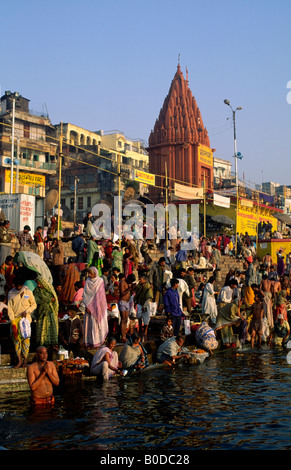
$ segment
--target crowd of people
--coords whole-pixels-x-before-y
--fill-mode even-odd
[[[20,247],[15,256],[11,255],[11,236],[8,220],[0,226],[1,290],[0,321],[10,321],[11,333],[17,359],[16,367],[26,367],[32,334],[32,321],[35,326],[35,338],[39,363],[49,353],[64,348],[74,357],[79,357],[84,350],[97,348],[90,370],[92,374],[108,379],[113,375],[147,367],[147,355],[144,345],[150,334],[151,317],[161,313],[166,321],[159,334],[154,336],[160,343],[157,353],[157,362],[172,365],[179,358],[184,358],[182,333],[194,335],[197,346],[212,354],[219,340],[224,347],[234,347],[234,336],[243,344],[247,341],[253,346],[264,341],[272,346],[286,344],[290,334],[288,318],[288,305],[290,300],[291,266],[291,254],[284,259],[283,252],[278,252],[276,261],[267,254],[262,261],[257,259],[255,243],[247,233],[236,237],[224,234],[207,237],[192,237],[191,249],[184,249],[182,238],[168,241],[136,240],[129,234],[120,240],[97,240],[92,233],[91,213],[87,215],[83,232],[70,234],[74,256],[65,257],[66,237],[56,238],[56,219],[52,219],[47,231],[38,226],[33,237],[30,233],[30,227],[26,226],[22,232],[14,235],[18,237]],[[243,262],[242,270],[234,268],[227,273],[222,289],[218,289],[221,257],[228,257]],[[151,256],[153,246],[159,250],[160,256],[155,262]],[[119,358],[114,350],[118,342],[124,345]],[[196,318],[189,327],[186,321]],[[237,257],[233,254],[237,242]]]
[[[256,341],[259,346],[264,342],[272,347],[286,345],[290,335],[288,312],[291,308],[291,275],[290,262],[285,263],[282,250],[278,250],[276,264],[268,253],[260,262],[256,257],[256,253],[250,253],[246,248],[243,259],[243,265],[241,270],[234,267],[230,269],[226,276],[223,288],[216,292],[215,283],[215,277],[211,275],[206,283],[200,285],[201,293],[201,305],[202,313],[208,317],[216,335],[220,337],[222,345],[226,347],[233,347],[234,327],[240,344],[247,342],[253,347]]]

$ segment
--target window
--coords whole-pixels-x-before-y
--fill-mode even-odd
[[[70,210],[74,210],[74,206],[75,206],[74,202],[74,198],[70,198]]]
[[[74,176],[72,175],[66,175],[66,183],[69,184],[74,184]]]
[[[87,208],[91,208],[91,196],[90,196],[88,197],[87,198]]]
[[[78,208],[79,210],[83,210],[83,197],[78,197]]]
[[[24,138],[30,138],[30,127],[29,123],[25,123],[24,126],[24,135],[23,133]]]
[[[86,174],[85,177],[85,181],[86,183],[90,183],[94,182],[94,174],[90,173],[92,174]]]

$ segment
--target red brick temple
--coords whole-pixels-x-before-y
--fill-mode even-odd
[[[155,202],[163,202],[165,198],[165,191],[157,186],[165,187],[165,170],[167,165],[167,170],[169,190],[169,202],[174,190],[175,181],[179,184],[187,183],[194,187],[202,187],[205,179],[206,189],[213,188],[213,149],[211,149],[207,130],[204,126],[200,111],[188,85],[188,75],[185,79],[178,64],[177,70],[154,127],[149,137],[149,172],[158,175],[155,180],[156,186],[149,187],[151,199]]]

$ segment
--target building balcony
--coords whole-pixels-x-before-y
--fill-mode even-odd
[[[27,159],[19,158],[18,161],[19,161],[19,165],[18,166],[20,170],[24,170],[28,171],[45,173],[50,174],[55,174],[57,169],[57,163],[55,162],[49,162],[35,161],[32,159]],[[11,166],[11,163],[9,163],[11,156],[6,155],[2,155],[0,158],[0,163],[3,168],[7,168],[8,170]]]

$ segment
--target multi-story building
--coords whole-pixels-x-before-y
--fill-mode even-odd
[[[5,193],[15,193],[30,194],[45,198],[46,180],[47,176],[56,174],[57,160],[57,144],[55,136],[55,130],[48,116],[42,113],[38,115],[31,112],[29,108],[29,100],[21,96],[18,92],[12,93],[7,90],[0,100],[0,160],[1,164],[0,175],[0,192]],[[13,183],[11,192],[11,179],[12,157],[13,159]],[[14,151],[12,156],[12,130],[14,134]]]
[[[279,183],[269,182],[263,182],[262,185],[261,190],[273,196],[277,195],[276,194],[276,188],[280,186]]]
[[[216,157],[214,157],[213,164],[213,170],[214,188],[217,189],[223,188],[231,184],[232,180],[231,169],[231,162],[227,160]],[[233,177],[233,182],[235,182],[234,179]]]
[[[56,125],[58,141],[62,133],[62,147],[63,159],[61,179],[61,204],[64,216],[71,221],[82,222],[85,214],[93,208],[95,204],[101,201],[106,201],[111,204],[113,203],[113,196],[118,194],[118,159],[120,159],[121,181],[120,189],[123,194],[128,184],[132,184],[132,170],[136,168],[148,172],[148,157],[143,141],[126,138],[122,132],[114,131],[106,133],[99,131],[92,132],[69,123],[61,123]],[[50,177],[49,184],[50,189],[57,188],[58,184],[58,175]],[[139,183],[135,188],[139,190]]]

